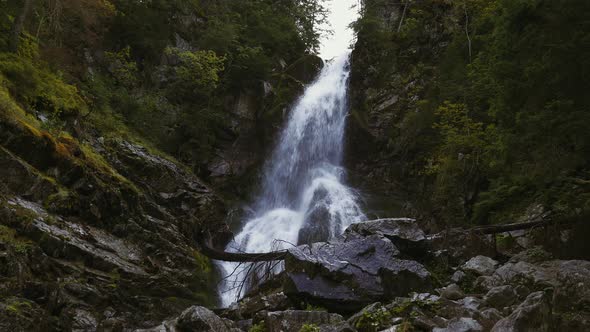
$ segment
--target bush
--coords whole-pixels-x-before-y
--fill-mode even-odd
[[[76,114],[86,109],[86,104],[78,92],[78,89],[73,85],[65,83],[61,77],[50,71],[44,65],[34,63],[32,60],[26,59],[13,54],[2,53],[0,56],[0,73],[5,77],[4,84],[8,89],[14,98],[28,109],[45,113],[50,116],[59,115]]]

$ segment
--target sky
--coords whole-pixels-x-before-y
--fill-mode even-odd
[[[348,25],[356,19],[358,15],[359,5],[358,6],[359,0],[326,0],[326,7],[330,10],[330,14],[328,20],[334,33],[333,35],[323,38],[320,50],[320,56],[324,59],[329,59],[342,54],[349,48],[354,35],[352,30],[348,28]],[[350,7],[355,6],[354,9]]]

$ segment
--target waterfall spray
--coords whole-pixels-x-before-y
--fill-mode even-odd
[[[296,244],[327,240],[339,235],[352,223],[362,221],[364,216],[358,203],[358,198],[354,191],[343,183],[344,170],[342,166],[343,143],[347,112],[347,85],[349,74],[349,54],[345,54],[327,64],[313,83],[307,87],[304,93],[292,109],[277,145],[265,167],[261,193],[254,205],[255,214],[253,218],[245,222],[242,229],[225,250],[232,252],[242,251],[255,253],[283,249]],[[248,276],[255,279],[261,278],[260,272],[252,272],[249,266],[239,266],[235,263],[223,262],[219,264],[226,279],[220,288],[223,305],[228,305],[244,294],[244,279]],[[273,267],[276,272],[282,268],[279,264]],[[249,280],[253,283],[258,280]]]

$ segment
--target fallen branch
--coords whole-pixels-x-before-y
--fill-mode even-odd
[[[562,225],[571,224],[577,222],[574,220],[564,220],[555,222],[551,220],[539,220],[541,221],[536,221],[520,223],[505,224],[499,225],[481,226],[469,229],[463,231],[474,232],[484,234],[494,234],[507,232],[528,229],[540,226],[558,225]]]
[[[287,254],[287,250],[276,251],[265,253],[233,253],[215,249],[208,245],[209,239],[204,239],[204,241],[200,241],[201,253],[208,257],[212,259],[230,262],[264,262],[280,260],[284,260]]]
[[[265,253],[233,253],[215,249],[208,245],[210,239],[205,237],[200,243],[201,251],[204,255],[212,259],[231,262],[267,262],[284,260],[287,255],[287,250],[274,251]],[[494,234],[528,229],[540,226],[561,225],[575,223],[575,220],[566,220],[555,222],[549,219],[543,219],[543,220],[520,223],[484,226],[475,227],[470,229],[455,229],[456,231],[469,232],[484,234]]]

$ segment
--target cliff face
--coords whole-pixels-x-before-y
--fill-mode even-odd
[[[408,4],[366,0],[363,6],[362,17],[356,24],[358,39],[352,55],[352,67],[350,87],[352,119],[349,130],[348,155],[353,181],[367,193],[371,210],[379,215],[410,215],[427,214],[419,204],[425,179],[416,174],[416,168],[421,166],[421,157],[428,153],[429,145],[424,144],[426,140],[422,134],[429,135],[432,130],[427,127],[433,116],[422,111],[420,106],[428,97],[428,92],[436,78],[436,68],[452,37],[452,6],[443,2]]]
[[[222,199],[200,180],[174,161],[157,155],[138,145],[124,140],[92,139],[83,143],[69,136],[56,136],[37,127],[37,123],[23,113],[10,115],[3,113],[0,126],[0,158],[2,185],[0,189],[0,305],[1,309],[0,326],[1,330],[32,330],[109,329],[151,325],[152,321],[178,312],[189,304],[198,303],[214,305],[216,301],[213,289],[215,278],[211,263],[197,251],[195,240],[205,228],[214,234],[222,234],[226,229],[224,222],[226,208]]]

